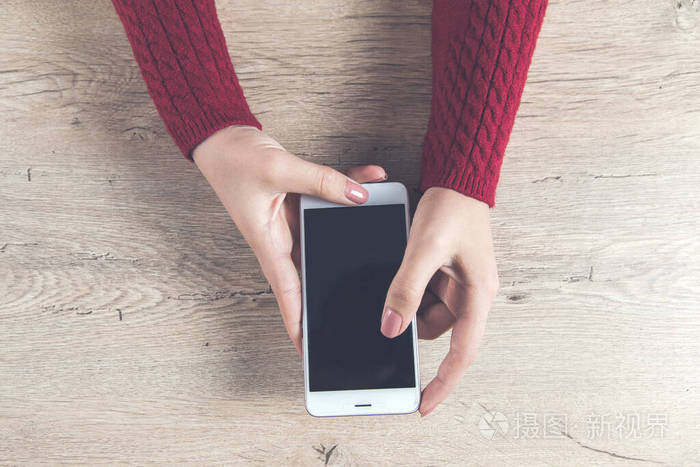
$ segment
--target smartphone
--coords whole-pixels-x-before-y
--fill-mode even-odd
[[[341,205],[302,195],[300,202],[301,257],[303,298],[303,333],[302,341],[304,368],[306,409],[312,416],[333,416],[410,413],[417,411],[420,400],[420,386],[415,317],[405,332],[393,339],[387,338],[380,332],[381,318],[388,288],[402,261],[409,232],[408,196],[405,186],[400,183],[374,183],[362,185],[370,193],[367,203],[356,206]]]

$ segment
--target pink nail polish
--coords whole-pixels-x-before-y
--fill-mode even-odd
[[[383,335],[389,338],[393,338],[398,335],[402,325],[402,320],[401,315],[387,308],[386,308],[383,314],[381,327],[381,331]]]
[[[368,193],[362,186],[357,183],[353,181],[348,179],[345,186],[345,195],[347,199],[355,203],[361,204],[365,202],[368,198]]]

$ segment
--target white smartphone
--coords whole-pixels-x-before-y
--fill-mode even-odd
[[[380,333],[381,316],[388,288],[403,258],[409,231],[408,195],[405,186],[400,183],[375,183],[362,185],[370,194],[364,205],[348,206],[333,203],[302,195],[300,202],[300,220],[303,299],[303,350],[306,410],[313,416],[333,416],[412,413],[418,409],[420,398],[420,386],[415,317],[404,333],[391,340]]]

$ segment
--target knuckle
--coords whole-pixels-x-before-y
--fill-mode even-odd
[[[417,303],[421,300],[423,294],[423,290],[420,290],[410,282],[399,278],[392,284],[390,298],[396,305],[403,306],[410,306]]]
[[[290,285],[283,285],[278,288],[277,293],[282,299],[289,297],[293,298],[297,296],[301,293],[301,289],[299,284],[292,284]]]
[[[497,294],[500,286],[500,282],[497,271],[494,267],[493,269],[482,272],[484,273],[479,274],[475,281],[475,284],[478,289],[482,291],[491,298],[494,298]]]
[[[451,237],[444,232],[445,231],[441,231],[429,236],[429,244],[431,248],[437,251],[446,251],[450,248],[451,244]]]
[[[475,359],[476,356],[472,353],[466,353],[458,357],[458,366],[463,369],[467,369],[468,368],[474,363]]]
[[[276,151],[269,151],[265,158],[265,167],[261,175],[264,181],[273,186],[278,184],[283,180],[288,170],[286,157],[283,153]]]
[[[454,350],[450,352],[452,359],[452,363],[454,367],[461,371],[465,370],[473,364],[476,358],[476,352],[467,350],[468,351],[462,351]]]
[[[444,252],[449,250],[450,241],[449,237],[439,230],[438,231],[420,235],[420,236],[415,243],[415,248],[420,251],[427,252]]]
[[[336,180],[336,172],[330,168],[325,166],[317,166],[316,171],[315,181],[316,185],[315,188],[318,194],[322,196],[327,196],[331,194],[333,190],[334,184]]]
[[[441,365],[438,370],[438,371],[435,376],[434,380],[444,387],[451,391],[451,386],[452,386],[449,382],[449,380],[444,374],[443,366]]]

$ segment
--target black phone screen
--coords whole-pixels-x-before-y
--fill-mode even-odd
[[[306,293],[307,307],[307,336],[310,391],[354,390],[415,387],[415,373],[411,323],[405,332],[393,339],[386,338],[380,331],[383,306],[389,286],[402,260],[406,244],[406,227],[405,208],[403,204],[309,209],[304,210]]]

